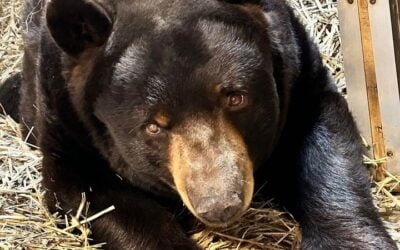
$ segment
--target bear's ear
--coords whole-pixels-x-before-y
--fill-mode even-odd
[[[303,43],[307,44],[307,46],[312,46],[308,43],[309,37],[304,36],[305,32],[303,28],[299,28],[300,25],[285,0],[218,0],[221,2],[238,5],[251,16],[265,25],[265,29],[269,37],[270,47],[275,58],[278,58],[280,66],[285,69],[286,73],[289,71],[296,75],[299,70],[301,49],[298,43],[297,36],[301,35],[304,39]]]
[[[113,20],[110,14],[104,7],[92,0],[50,0],[47,6],[46,13],[46,19],[48,28],[53,38],[60,48],[64,50],[68,54],[72,56],[77,56],[85,50],[89,48],[102,46],[106,42],[111,32]]]

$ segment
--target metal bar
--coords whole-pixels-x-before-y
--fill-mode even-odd
[[[394,48],[396,60],[397,72],[397,78],[399,82],[399,93],[400,91],[400,1],[398,0],[390,0],[392,27],[394,39]]]

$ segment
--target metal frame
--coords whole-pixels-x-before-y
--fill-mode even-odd
[[[370,4],[369,12],[370,16],[375,58],[376,72],[379,98],[382,108],[382,128],[385,135],[385,143],[388,154],[391,158],[388,163],[388,169],[395,173],[400,174],[400,101],[399,82],[397,77],[397,73],[392,24],[389,0],[378,0],[374,5]]]
[[[392,25],[394,40],[394,44],[396,60],[397,68],[397,74],[399,81],[399,91],[400,89],[400,0],[390,0],[391,13],[392,21]]]
[[[341,23],[341,32],[345,65],[345,74],[347,82],[349,104],[362,134],[371,146],[375,158],[390,157],[387,162],[378,166],[375,178],[380,179],[384,178],[384,168],[395,174],[400,174],[400,97],[398,73],[396,67],[395,49],[394,45],[390,4],[388,0],[339,0],[339,15]]]

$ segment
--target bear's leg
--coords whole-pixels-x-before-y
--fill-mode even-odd
[[[105,242],[108,244],[103,248],[116,250],[127,249],[181,249],[183,250],[198,249],[195,244],[184,233],[181,228],[174,219],[172,214],[163,209],[160,205],[139,193],[130,193],[122,191],[116,192],[111,190],[103,193],[98,193],[94,196],[89,196],[90,203],[113,204],[116,209],[112,212],[100,218],[93,222],[91,227],[94,237],[97,242]]]
[[[91,223],[92,237],[96,243],[107,243],[102,249],[116,249],[120,250],[127,249],[199,249],[185,234],[174,218],[173,214],[169,212],[160,205],[157,199],[141,190],[135,188],[124,182],[113,173],[103,169],[101,163],[95,161],[87,162],[82,156],[81,164],[77,162],[73,167],[67,159],[50,157],[45,154],[43,164],[44,185],[47,189],[46,196],[46,202],[51,212],[59,211],[58,207],[62,207],[62,211],[70,211],[74,214],[81,201],[81,193],[85,192],[89,206],[88,217],[111,206],[116,207],[113,211],[100,217]],[[91,169],[89,173],[85,173],[86,169]],[[97,172],[91,166],[98,168]]]
[[[292,211],[301,225],[303,237],[302,249],[398,249],[386,231],[373,204],[371,195],[367,169],[362,165],[362,159],[363,149],[357,129],[343,97],[334,92],[326,92],[318,97],[320,105],[310,105],[309,113],[313,113],[315,118],[304,134],[303,140],[299,144],[298,152],[295,156],[297,163],[294,181]]]

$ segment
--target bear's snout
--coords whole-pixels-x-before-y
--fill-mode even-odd
[[[254,185],[253,174],[253,165],[242,137],[228,122],[220,118],[206,120],[192,120],[181,130],[171,136],[169,162],[169,169],[172,175],[177,190],[184,203],[193,214],[204,223],[210,226],[225,226],[235,221],[249,206],[252,198]]]
[[[188,164],[188,173],[184,181],[184,189],[186,190],[188,199],[193,208],[193,214],[206,224],[212,226],[221,226],[229,224],[235,221],[248,206],[244,201],[250,195],[248,187],[245,182],[245,177],[241,171],[243,168],[240,164],[226,165],[221,166],[217,165],[210,165],[205,163],[203,164],[195,164],[196,168]]]
[[[194,206],[195,212],[197,216],[208,222],[221,224],[222,223],[226,223],[230,221],[238,215],[239,215],[241,211],[243,206],[243,202],[237,193],[233,193],[222,197],[218,196],[214,196],[201,198],[196,202]]]

